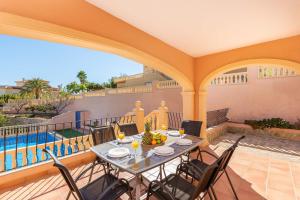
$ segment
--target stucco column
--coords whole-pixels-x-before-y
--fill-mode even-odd
[[[193,91],[182,91],[181,93],[182,97],[183,109],[183,120],[193,120],[194,118],[194,98],[195,92]]]
[[[207,130],[206,132],[207,124],[207,107],[206,109],[207,101],[207,91],[206,89],[204,90],[200,90],[199,93],[199,118],[201,122],[202,120],[202,125],[201,130],[200,137],[204,139],[204,143],[203,144],[204,146],[208,144],[207,135]]]
[[[142,105],[141,101],[136,101],[135,104],[135,109],[134,107],[133,111],[136,116],[136,124],[139,132],[145,131],[144,130],[144,109],[140,106]]]
[[[158,129],[162,128],[163,125],[167,127],[168,127],[168,106],[167,108],[166,103],[165,101],[161,101],[160,106],[158,109],[159,113],[158,114],[158,127],[157,127]]]

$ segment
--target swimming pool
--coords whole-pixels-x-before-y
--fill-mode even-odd
[[[34,146],[37,144],[44,144],[44,143],[57,141],[60,139],[56,137],[49,133],[43,132],[41,133],[34,133],[26,135],[10,136],[5,138],[5,142],[3,137],[0,138],[0,152],[4,150],[4,142],[5,144],[6,150],[12,150],[10,149],[20,148],[28,146]]]

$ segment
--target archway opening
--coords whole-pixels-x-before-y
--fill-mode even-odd
[[[229,107],[229,119],[240,123],[246,120],[259,120],[275,118],[281,118],[293,124],[297,121],[297,101],[299,98],[295,92],[299,84],[300,64],[295,62],[277,59],[252,59],[234,63],[223,66],[212,72],[201,82],[199,93],[199,115],[201,120],[205,121],[205,125],[212,126],[211,122],[207,122],[207,111],[224,109]],[[203,137],[207,138],[206,128],[201,133]],[[226,118],[223,115],[223,120]]]

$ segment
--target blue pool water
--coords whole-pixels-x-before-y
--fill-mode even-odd
[[[25,135],[11,136],[5,138],[5,141],[4,141],[4,138],[0,138],[0,151],[3,151],[4,149],[4,142],[6,143],[5,144],[6,150],[15,149],[16,147],[19,148],[26,147],[26,142],[27,144],[27,146],[34,146],[37,144],[43,144],[49,142],[53,142],[58,140],[60,139],[56,138],[51,134],[44,132],[42,133],[40,133],[36,134],[36,133]],[[16,145],[17,142],[17,147]]]

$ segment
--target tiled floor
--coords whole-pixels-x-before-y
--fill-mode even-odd
[[[233,183],[241,200],[247,199],[252,200],[260,199],[287,200],[300,200],[300,157],[296,155],[300,152],[300,144],[296,145],[293,142],[293,152],[287,152],[292,149],[288,146],[280,145],[288,142],[272,138],[267,140],[263,137],[248,135],[246,139],[242,141],[241,146],[238,147],[230,163],[229,173],[232,178]],[[28,183],[21,186],[0,191],[0,199],[6,200],[21,199],[39,199],[43,200],[47,199],[56,200],[60,200],[65,199],[68,192],[68,189],[64,183],[60,175],[45,177],[33,183]],[[219,155],[239,136],[237,135],[227,134],[218,138],[208,149]],[[224,176],[216,185],[217,196],[222,200],[234,199],[228,183]],[[150,181],[157,178],[158,169],[153,169],[144,174]],[[167,173],[171,173],[175,171],[179,160],[175,160],[167,164]],[[85,167],[81,166],[72,170],[73,175],[79,174]],[[102,172],[100,168],[95,172],[94,177],[100,176]],[[121,176],[130,179],[133,177],[129,174],[121,173]],[[79,182],[79,186],[88,182],[86,177]],[[212,163],[212,159],[206,157],[205,160]],[[121,199],[129,199],[125,194]],[[258,146],[271,147],[269,148],[262,148]],[[286,153],[292,153],[292,155]]]

